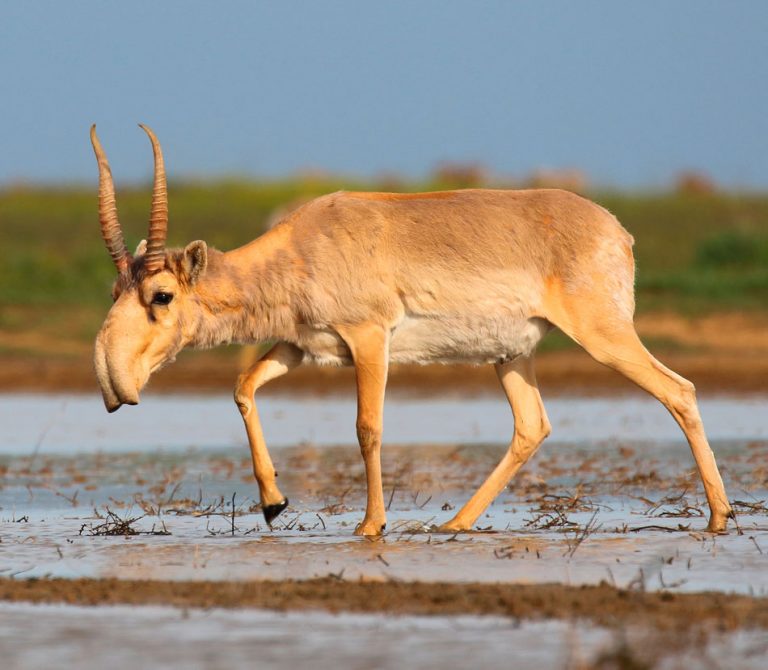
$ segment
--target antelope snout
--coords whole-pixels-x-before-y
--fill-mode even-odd
[[[137,393],[135,397],[119,399],[115,396],[108,397],[103,393],[103,398],[106,408],[109,413],[113,413],[119,409],[124,405],[135,405],[139,404],[139,398]]]
[[[107,378],[104,384],[101,377],[99,378],[103,401],[108,412],[112,413],[116,411],[124,405],[137,405],[139,402],[139,394],[137,390],[126,389],[125,385],[121,385],[119,392],[115,387],[111,379]]]
[[[128,380],[111,376],[108,379],[107,389],[102,384],[102,394],[107,411],[110,413],[117,411],[122,405],[135,405],[139,404],[140,399],[138,387],[134,388],[133,384]]]
[[[107,350],[104,343],[104,338],[100,332],[95,343],[94,361],[96,373],[103,400],[108,413],[116,412],[124,404],[135,405],[139,403],[139,386],[131,379],[131,375],[126,373],[124,365],[110,365],[108,361]]]

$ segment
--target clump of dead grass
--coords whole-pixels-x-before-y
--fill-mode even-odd
[[[147,535],[172,535],[161,519],[158,524],[154,523],[150,530],[140,530],[133,525],[148,515],[144,514],[134,517],[127,516],[121,517],[106,506],[105,515],[95,511],[96,516],[103,521],[100,523],[83,524],[80,529],[79,534],[90,536],[124,536]]]

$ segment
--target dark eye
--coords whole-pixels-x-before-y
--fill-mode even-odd
[[[168,305],[173,299],[173,295],[169,293],[162,292],[158,292],[153,295],[152,304],[163,305]]]

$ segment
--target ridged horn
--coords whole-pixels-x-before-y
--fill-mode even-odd
[[[90,137],[99,168],[99,217],[102,236],[105,242],[110,255],[120,275],[127,272],[132,259],[126,247],[117,214],[114,185],[110,167],[106,156],[96,133],[96,125],[92,124],[90,132]]]
[[[154,159],[154,178],[152,202],[144,266],[148,272],[154,272],[163,268],[168,224],[168,206],[166,177],[162,152],[159,142],[151,129],[143,124],[138,124],[147,134],[152,144]]]

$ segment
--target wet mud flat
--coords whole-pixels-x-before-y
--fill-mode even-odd
[[[514,660],[515,667],[599,667],[603,657],[629,656],[651,667],[682,667],[703,654],[715,664],[761,669],[768,646],[765,621],[768,590],[768,445],[760,422],[747,423],[760,402],[748,401],[746,413],[708,406],[712,441],[737,518],[725,535],[706,534],[707,508],[688,447],[674,432],[643,428],[642,412],[617,419],[613,404],[573,405],[573,414],[554,408],[557,431],[571,439],[548,442],[468,534],[439,534],[434,526],[450,518],[488,474],[507,447],[501,443],[384,444],[383,467],[388,526],[384,537],[366,540],[352,534],[365,509],[364,472],[357,447],[308,442],[273,449],[281,488],[292,504],[270,528],[263,520],[247,450],[230,446],[132,451],[64,448],[53,427],[41,443],[0,453],[0,638],[0,647],[14,650],[16,667],[37,667],[31,648],[47,646],[66,659],[91,651],[73,664],[89,668],[110,649],[130,649],[131,640],[148,640],[142,651],[163,659],[162,639],[189,636],[189,648],[178,652],[168,666],[208,667],[199,660],[230,651],[234,667],[254,662],[254,641],[270,632],[274,661],[301,663],[334,652],[355,667],[395,667],[409,657],[413,666],[462,667],[467,648],[486,663]],[[98,619],[100,644],[87,634],[88,622]],[[21,632],[19,622],[33,619],[49,623]],[[334,427],[334,411],[345,421],[346,409],[324,407]],[[122,639],[110,621],[123,620]],[[599,432],[609,422],[616,430]]]
[[[444,616],[451,615],[485,615],[507,617],[517,620],[580,619],[605,628],[637,626],[655,628],[682,633],[702,627],[723,632],[742,628],[768,632],[768,599],[714,592],[694,593],[648,592],[637,589],[619,589],[608,584],[573,586],[558,584],[506,584],[346,580],[329,578],[302,580],[254,580],[243,582],[106,579],[0,579],[0,601],[81,605],[169,605],[185,608],[255,608],[279,611],[301,610],[371,614]]]
[[[597,584],[604,581],[615,588],[680,592],[718,591],[758,596],[768,596],[768,444],[758,440],[714,444],[737,517],[724,536],[705,532],[708,512],[697,474],[684,444],[548,445],[546,457],[535,458],[478,521],[474,533],[438,533],[435,526],[451,517],[482,481],[505,450],[501,445],[386,445],[383,455],[384,489],[388,512],[388,531],[380,538],[358,538],[352,534],[365,509],[365,477],[357,448],[299,445],[274,451],[282,490],[292,499],[289,507],[270,527],[263,521],[248,457],[238,450],[198,450],[151,453],[7,457],[2,460],[0,576],[222,581],[315,579],[386,581]]]

